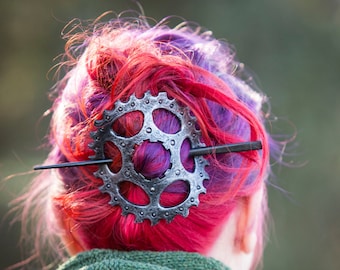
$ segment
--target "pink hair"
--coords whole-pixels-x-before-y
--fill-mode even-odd
[[[196,117],[202,133],[202,140],[207,146],[238,142],[260,140],[263,146],[263,150],[210,156],[207,169],[210,179],[204,183],[208,193],[200,196],[199,207],[191,207],[189,217],[176,216],[170,224],[162,220],[153,227],[148,220],[136,224],[134,215],[122,216],[120,207],[108,205],[109,196],[100,192],[101,180],[92,174],[98,167],[93,166],[46,171],[37,176],[31,187],[31,191],[20,199],[25,202],[23,213],[24,220],[33,207],[38,217],[38,229],[48,236],[61,234],[68,221],[72,221],[73,227],[83,249],[104,248],[120,250],[154,250],[161,251],[180,250],[205,254],[216,239],[223,224],[233,210],[238,201],[251,195],[263,185],[269,170],[269,149],[268,136],[263,123],[261,108],[263,97],[233,73],[237,64],[233,52],[226,43],[219,42],[207,33],[198,34],[199,30],[184,26],[172,29],[164,25],[150,27],[142,20],[116,19],[102,25],[98,24],[90,31],[70,35],[66,48],[67,62],[73,62],[72,67],[56,87],[57,97],[53,106],[53,118],[51,122],[50,142],[52,149],[46,163],[55,163],[87,160],[94,152],[87,146],[91,141],[90,132],[95,130],[94,121],[101,118],[104,109],[111,109],[118,99],[124,100],[133,94],[140,98],[148,89],[154,96],[159,92],[165,92],[189,108]],[[134,155],[134,165],[145,173],[162,174],[169,163],[169,157],[152,143],[147,142],[139,146]],[[115,124],[114,129],[127,135],[135,133],[143,120],[134,112],[123,117]],[[127,184],[121,187],[130,201],[143,204],[148,199],[141,189]],[[165,205],[174,204],[185,196],[183,187],[173,186],[161,197]],[[155,121],[169,131],[178,129],[178,124],[169,113],[161,111],[155,115]],[[111,170],[119,170],[121,157],[114,145],[107,144],[105,154],[114,159]],[[189,145],[185,145],[181,152],[182,161],[189,170],[193,165],[188,155]],[[258,235],[262,239],[264,216],[267,210],[265,200]],[[260,240],[258,248],[258,260],[261,256],[263,245]]]

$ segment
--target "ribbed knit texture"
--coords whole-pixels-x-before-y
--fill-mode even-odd
[[[196,253],[178,252],[162,252],[140,251],[135,251],[127,252],[99,249],[96,249],[81,253],[70,259],[58,268],[58,270],[106,270],[110,269],[121,270],[134,270],[138,269],[145,270],[220,270],[230,270],[220,262],[214,259],[204,257]]]

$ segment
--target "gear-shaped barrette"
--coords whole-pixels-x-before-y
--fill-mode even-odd
[[[261,141],[244,142],[206,147],[200,140],[201,132],[196,127],[196,119],[190,112],[189,108],[182,106],[174,99],[168,99],[166,92],[160,92],[157,96],[153,96],[147,91],[142,99],[132,95],[127,102],[117,101],[113,110],[104,111],[102,120],[95,121],[95,126],[99,129],[91,134],[93,141],[89,146],[96,153],[90,160],[35,166],[33,170],[38,170],[93,165],[98,165],[99,169],[93,174],[103,180],[103,184],[100,188],[101,192],[110,194],[110,205],[120,205],[123,215],[134,214],[138,223],[148,218],[153,225],[164,219],[169,222],[177,215],[188,216],[190,207],[199,205],[199,195],[206,192],[202,182],[210,178],[204,168],[209,164],[203,155],[259,150],[263,148]],[[136,146],[140,145],[145,141],[161,144],[164,149],[170,153],[170,166],[161,177],[150,179],[135,170],[132,159]],[[130,137],[121,136],[115,133],[112,127],[113,122],[126,114],[137,110],[142,113],[144,117],[143,124],[139,132]],[[163,207],[160,202],[160,196],[164,190],[177,180],[184,181],[188,188],[187,195],[184,201],[170,207]],[[159,129],[153,120],[152,112],[158,109],[167,110],[177,118],[181,127],[179,131],[173,134],[169,134]],[[119,186],[120,182],[130,182],[143,189],[149,198],[149,203],[145,205],[138,205],[129,201],[120,193]],[[111,142],[121,151],[122,165],[118,172],[111,171],[109,165],[113,160],[105,156],[104,147],[107,142]],[[180,156],[180,150],[184,140],[189,140],[190,144],[189,156],[194,159],[194,171],[188,171],[182,164]]]
[[[174,99],[168,99],[166,92],[161,92],[156,96],[152,96],[148,90],[142,98],[138,98],[134,95],[130,96],[129,100],[126,102],[117,101],[113,110],[104,111],[102,120],[96,120],[95,125],[99,129],[90,135],[95,141],[89,145],[95,151],[95,155],[89,158],[96,160],[106,158],[104,152],[104,145],[108,142],[112,142],[120,150],[122,159],[122,164],[119,172],[112,172],[107,164],[102,164],[95,175],[103,180],[104,184],[99,189],[104,193],[108,193],[111,198],[109,204],[114,205],[120,205],[123,215],[134,214],[136,218],[136,222],[141,222],[146,219],[150,220],[152,224],[158,223],[160,219],[165,219],[168,223],[177,215],[188,216],[190,206],[197,206],[199,202],[199,194],[206,192],[202,182],[210,178],[205,170],[205,166],[209,164],[203,156],[193,156],[194,166],[193,171],[189,171],[182,165],[180,154],[182,144],[186,140],[190,141],[191,148],[198,148],[206,146],[200,140],[201,134],[196,125],[196,118],[192,115],[187,107],[182,106]],[[163,177],[157,177],[150,180],[142,174],[137,172],[134,166],[132,159],[136,147],[146,141],[153,143],[160,143],[170,154],[170,166],[165,172]],[[130,137],[124,137],[116,134],[112,128],[114,122],[125,114],[135,111],[143,113],[144,119],[143,124],[138,133]],[[185,182],[188,188],[187,198],[177,205],[166,207],[162,206],[160,202],[160,197],[163,191],[173,183],[180,180]],[[170,134],[163,131],[155,124],[152,114],[156,109],[164,109],[176,116],[180,123],[180,130],[174,134]],[[146,205],[138,205],[131,202],[122,195],[119,188],[121,182],[130,182],[143,189],[149,198],[149,203]]]

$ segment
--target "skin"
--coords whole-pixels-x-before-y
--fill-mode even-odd
[[[254,261],[258,239],[257,236],[258,220],[260,211],[262,206],[263,190],[261,187],[258,191],[251,196],[241,200],[225,224],[223,229],[216,241],[206,256],[212,257],[222,262],[232,269],[245,270],[254,269]]]
[[[263,189],[261,188],[251,196],[241,199],[236,207],[236,208],[227,220],[218,238],[211,248],[205,255],[206,256],[219,260],[231,269],[246,270],[254,269],[254,258],[256,251],[257,241],[258,213],[260,213],[263,194]],[[63,219],[63,227],[66,229],[62,239],[69,254],[72,256],[85,250],[80,241],[75,230],[76,226],[71,220],[66,218],[67,219]]]

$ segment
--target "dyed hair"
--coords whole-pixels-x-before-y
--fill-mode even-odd
[[[23,214],[24,220],[32,209],[37,218],[37,235],[45,239],[53,239],[71,225],[70,233],[76,232],[83,249],[103,248],[119,250],[144,250],[165,251],[180,250],[206,254],[218,236],[222,226],[240,199],[245,198],[264,187],[269,168],[269,137],[265,129],[262,108],[265,97],[252,89],[251,85],[244,79],[243,67],[235,58],[234,50],[226,43],[215,39],[211,33],[185,23],[173,29],[162,23],[151,26],[143,19],[131,19],[117,18],[105,23],[96,22],[85,30],[81,26],[69,33],[63,65],[68,70],[54,89],[55,98],[52,109],[53,114],[49,136],[50,153],[45,163],[50,164],[87,160],[94,152],[88,145],[92,140],[90,133],[95,130],[94,121],[102,118],[103,110],[112,109],[117,100],[126,100],[133,94],[140,98],[148,90],[153,95],[164,92],[189,108],[196,117],[202,133],[202,142],[209,146],[214,145],[260,140],[263,146],[263,150],[207,156],[210,165],[205,168],[211,178],[204,182],[207,192],[199,196],[200,204],[190,208],[188,218],[177,215],[171,223],[162,220],[153,227],[149,220],[136,224],[134,215],[123,216],[120,206],[112,206],[108,204],[110,197],[98,189],[104,182],[92,174],[99,167],[91,166],[44,171],[35,178],[30,191],[24,198],[25,202]],[[156,145],[146,141],[134,152],[133,161],[137,170],[151,177],[160,176],[169,165],[169,155]],[[130,113],[119,119],[112,128],[123,136],[136,133],[143,120],[138,113]],[[178,130],[178,121],[173,121],[173,116],[165,111],[161,111],[153,117],[162,130],[166,130],[170,133]],[[134,185],[127,184],[120,187],[121,193],[132,202],[144,203],[146,199],[142,190]],[[183,199],[183,187],[175,185],[168,189],[162,197],[164,205],[171,205]],[[114,160],[110,166],[113,171],[120,169],[120,154],[114,146],[108,143],[105,147],[105,156]],[[260,215],[257,258],[261,258],[264,219],[267,201],[264,195],[264,206]],[[180,152],[183,165],[190,170],[194,164],[188,156],[189,144]]]

